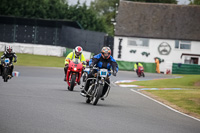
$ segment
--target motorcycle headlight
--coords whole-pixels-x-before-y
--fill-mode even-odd
[[[77,68],[74,68],[74,71],[77,71]]]

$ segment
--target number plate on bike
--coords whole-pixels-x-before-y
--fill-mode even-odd
[[[100,76],[103,77],[107,77],[108,72],[107,69],[100,69]]]
[[[5,59],[5,63],[9,63],[10,60],[7,58]]]

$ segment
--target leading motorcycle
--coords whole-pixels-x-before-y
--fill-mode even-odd
[[[97,104],[99,99],[102,98],[106,98],[108,96],[110,89],[110,85],[107,81],[106,83],[106,78],[109,78],[109,73],[107,69],[100,69],[96,67],[93,67],[92,70],[96,70],[98,72],[94,73],[94,77],[93,78],[89,78],[86,80],[91,80],[90,83],[90,85],[88,91],[86,93],[86,103],[93,103],[91,104],[95,105]],[[103,92],[103,89],[105,84],[109,85],[108,86],[108,87],[107,91],[103,97],[101,97]]]
[[[10,71],[10,67],[13,65],[10,63],[10,59],[8,58],[3,59],[5,60],[1,60],[2,68],[2,77],[5,83],[6,82],[7,82],[10,77],[8,76]],[[10,74],[10,76],[11,76],[11,75]]]

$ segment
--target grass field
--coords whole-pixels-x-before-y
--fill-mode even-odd
[[[35,66],[50,67],[64,67],[64,65],[65,57],[61,57],[47,56],[37,55],[25,54],[21,54],[17,53],[18,60],[16,64],[13,65],[22,66]],[[0,52],[0,56],[1,55],[4,53]]]
[[[140,81],[128,83],[125,84],[132,84],[136,85],[143,86],[146,88],[184,88],[181,90],[150,90],[146,91],[148,95],[149,92],[150,94],[150,96],[157,97],[160,101],[165,100],[169,102],[169,106],[175,107],[177,109],[183,112],[191,115],[195,117],[200,118],[200,75],[181,75],[182,77],[183,78],[169,79],[154,80],[148,81]]]
[[[200,75],[176,75],[178,76],[182,76],[182,78],[168,79],[153,80],[145,81],[139,81],[135,82],[125,83],[123,84],[132,84],[141,86],[145,86],[145,88],[177,88],[194,89],[200,89],[200,85],[198,86],[199,85],[195,85],[195,83],[197,84],[198,80],[200,83]]]
[[[200,118],[200,90],[194,89],[190,89],[192,90],[152,90],[146,91],[156,96],[169,102],[170,104],[168,105],[174,107],[174,105],[175,105],[180,108],[177,109],[187,114],[189,114],[195,117]]]

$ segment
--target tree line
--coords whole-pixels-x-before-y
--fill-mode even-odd
[[[90,6],[87,6],[86,3],[80,4],[79,0],[76,5],[69,5],[67,1],[68,0],[1,0],[0,9],[0,15],[12,16],[28,18],[32,18],[53,19],[58,19],[67,20],[78,21],[84,29],[89,30],[95,31],[104,32],[108,33],[109,35],[113,35],[114,28],[112,23],[111,22],[111,18],[115,18],[117,6],[119,2],[119,0],[95,0],[91,2]],[[177,0],[126,0],[129,1],[145,2],[160,3],[168,3],[177,4]],[[198,4],[200,0],[194,0],[190,2],[192,3],[190,4]]]

